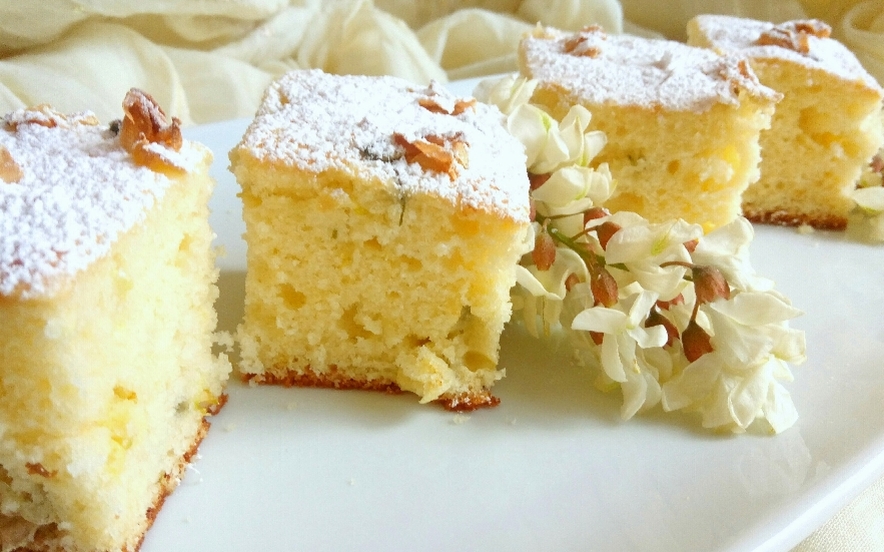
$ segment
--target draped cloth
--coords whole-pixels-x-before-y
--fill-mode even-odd
[[[442,82],[516,70],[516,46],[521,36],[539,22],[572,31],[596,22],[611,33],[626,32],[683,39],[686,20],[698,13],[723,13],[776,21],[817,16],[833,26],[833,36],[848,45],[879,82],[884,82],[884,0],[676,0],[662,5],[658,0],[448,0],[433,2],[402,0],[205,0],[182,2],[172,0],[0,0],[0,113],[46,102],[67,113],[90,109],[106,122],[121,116],[121,101],[129,87],[141,87],[186,125],[253,116],[265,87],[283,72],[297,68],[318,68],[341,74],[395,75],[423,84],[434,78]],[[873,485],[795,549],[801,552],[884,549],[884,480]]]

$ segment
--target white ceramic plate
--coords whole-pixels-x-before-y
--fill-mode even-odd
[[[829,233],[798,234],[794,229],[759,227],[751,250],[755,266],[807,313],[793,324],[806,330],[808,361],[795,370],[797,381],[788,385],[801,416],[796,426],[775,438],[755,433],[738,436],[709,434],[692,418],[655,412],[624,423],[619,418],[619,396],[596,392],[586,374],[570,365],[566,351],[536,342],[513,327],[504,333],[501,363],[508,375],[495,388],[501,406],[458,416],[432,405],[419,405],[414,395],[272,387],[251,388],[231,381],[228,405],[215,419],[192,470],[166,503],[144,543],[143,552],[195,551],[444,550],[723,550],[784,550],[796,544],[884,472],[884,247],[861,246]],[[241,316],[245,258],[237,185],[227,169],[227,152],[239,140],[247,122],[239,120],[190,129],[186,134],[216,151],[212,223],[228,255],[223,259],[219,307],[222,329],[232,329]],[[453,89],[469,92],[473,83],[456,83]]]

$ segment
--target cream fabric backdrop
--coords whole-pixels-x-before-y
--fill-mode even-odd
[[[132,85],[147,90],[170,112],[189,124],[252,116],[266,85],[286,69],[317,67],[336,73],[393,74],[422,83],[432,79],[445,81],[515,70],[515,47],[520,36],[537,22],[574,30],[594,21],[610,31],[659,34],[676,39],[683,39],[685,22],[696,13],[727,13],[777,21],[806,16],[821,17],[834,26],[834,36],[852,48],[871,73],[884,83],[884,0],[640,0],[446,0],[434,2],[395,0],[199,0],[0,0],[0,113],[30,104],[49,103],[66,112],[91,109],[104,121],[120,117],[120,101]],[[796,549],[802,552],[884,550],[884,482],[877,482]]]

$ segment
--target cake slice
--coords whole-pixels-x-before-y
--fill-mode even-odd
[[[830,37],[830,28],[819,20],[792,21],[777,25],[771,23],[729,16],[701,15],[688,22],[688,39],[690,44],[707,47],[721,53],[737,52],[747,57],[762,83],[785,95],[776,110],[769,130],[762,133],[760,140],[762,149],[761,178],[745,192],[742,209],[749,220],[789,225],[808,224],[818,228],[844,229],[852,204],[850,195],[863,172],[884,141],[882,126],[882,88],[844,45]]]
[[[779,94],[761,85],[745,61],[735,56],[720,57],[711,52],[672,41],[621,35],[609,35],[596,25],[573,34],[541,26],[519,43],[519,58],[522,75],[539,82],[532,100],[560,120],[575,103],[584,106],[593,115],[588,129],[604,131],[608,142],[592,163],[607,163],[617,187],[604,207],[635,212],[656,223],[678,218],[703,225],[707,231],[725,224],[740,215],[740,194],[759,177],[759,133],[769,125]]]
[[[437,85],[418,86],[390,77],[334,76],[315,70],[290,72],[269,87],[258,112],[239,144],[230,152],[231,168],[241,186],[248,249],[244,320],[238,331],[244,377],[252,382],[414,392],[422,402],[437,401],[452,409],[463,410],[497,403],[489,389],[504,373],[497,368],[500,332],[511,313],[509,290],[515,284],[515,265],[528,248],[525,238],[529,225],[528,184],[523,146],[504,130],[500,111],[472,100],[455,98]]]
[[[204,146],[182,140],[177,120],[169,120],[149,96],[133,89],[124,100],[124,120],[103,127],[91,114],[63,115],[44,105],[7,114],[0,130],[0,549],[61,552],[136,551],[165,498],[175,487],[207,429],[206,417],[224,404],[223,386],[231,368],[225,357],[211,353],[216,317],[212,304],[218,295],[207,205],[214,184],[207,171],[212,156]]]

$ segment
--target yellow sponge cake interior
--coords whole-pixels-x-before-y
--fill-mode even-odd
[[[740,195],[758,176],[760,130],[767,128],[779,95],[761,85],[749,67],[737,57],[717,57],[711,52],[672,41],[621,35],[608,35],[596,25],[573,34],[550,28],[539,28],[521,41],[518,53],[522,75],[539,81],[533,100],[545,108],[554,118],[561,119],[572,105],[580,104],[592,113],[589,129],[604,131],[608,143],[594,160],[594,164],[607,163],[617,187],[606,205],[609,209],[634,211],[657,223],[678,217],[702,225],[709,230],[727,223],[740,214]]]
[[[515,281],[515,264],[528,247],[524,240],[529,224],[528,188],[523,147],[502,128],[502,115],[494,108],[452,96],[438,86],[422,87],[392,78],[330,76],[319,71],[295,71],[270,86],[257,115],[240,144],[230,154],[233,171],[241,184],[248,243],[245,316],[239,331],[243,373],[253,382],[410,391],[426,401],[438,401],[455,410],[495,404],[489,388],[503,373],[497,369],[499,336],[511,312],[508,292]]]
[[[211,152],[196,143],[169,141],[135,140],[125,149],[115,124],[111,130],[88,115],[65,116],[44,107],[10,113],[0,134],[0,152],[4,153],[0,191],[0,541],[4,550],[17,549],[60,551],[136,550],[166,495],[175,487],[208,426],[205,417],[220,407],[230,364],[210,352],[216,316],[212,305],[218,293],[206,203],[214,185],[207,173]],[[148,96],[133,92],[127,98],[134,113],[158,109]]]
[[[770,129],[762,133],[760,140],[762,149],[761,178],[745,192],[742,209],[750,220],[791,225],[807,224],[820,228],[843,229],[852,203],[849,196],[872,157],[884,143],[882,127],[882,88],[863,68],[854,55],[841,43],[831,38],[828,26],[819,21],[792,21],[777,25],[767,22],[727,16],[702,15],[688,23],[689,43],[727,54],[737,53],[747,57],[761,82],[783,94],[784,98],[777,106]]]

